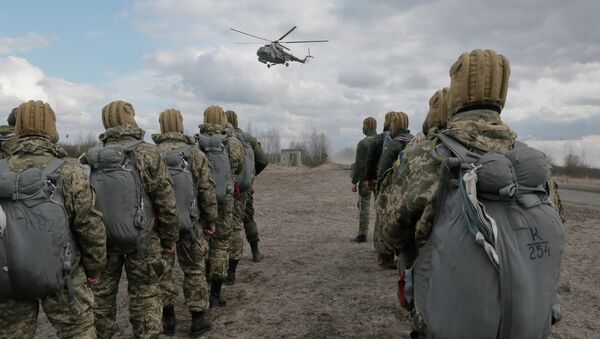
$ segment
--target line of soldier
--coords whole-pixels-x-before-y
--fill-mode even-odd
[[[366,137],[359,142],[352,174],[353,191],[359,193],[359,234],[351,241],[366,242],[371,194],[375,195],[376,215],[373,242],[380,267],[399,269],[398,296],[401,306],[410,312],[412,323],[411,337],[477,338],[532,338],[547,337],[553,324],[560,320],[560,304],[557,292],[561,258],[564,251],[564,216],[557,186],[550,178],[550,161],[544,154],[517,140],[517,136],[500,118],[506,100],[510,68],[507,58],[491,50],[476,49],[462,54],[450,70],[450,86],[437,91],[429,100],[429,110],[421,131],[409,142],[408,119],[404,113],[386,113],[383,133],[376,134],[376,120],[371,116],[363,121],[363,131]],[[390,140],[396,140],[396,145],[390,146]]]
[[[55,113],[47,103],[31,100],[13,109],[7,120],[8,125],[0,127],[0,254],[0,338],[34,338],[40,304],[60,338],[111,338],[116,331],[117,293],[123,267],[126,273],[130,318],[135,338],[157,338],[160,334],[173,335],[175,331],[175,300],[179,290],[172,277],[175,256],[184,274],[183,289],[186,305],[191,313],[190,337],[198,337],[213,326],[207,315],[208,308],[225,306],[225,300],[221,292],[222,283],[235,284],[237,266],[242,254],[244,229],[255,262],[262,260],[253,204],[253,180],[267,165],[267,159],[258,141],[238,127],[236,113],[213,105],[204,110],[204,121],[195,137],[185,135],[182,115],[177,109],[167,109],[160,114],[160,134],[151,135],[155,145],[144,142],[144,131],[137,126],[133,105],[124,101],[113,101],[102,109],[102,121],[106,131],[99,136],[100,142],[80,157],[79,162],[66,159],[67,153],[58,145]],[[82,164],[89,166],[89,175]]]

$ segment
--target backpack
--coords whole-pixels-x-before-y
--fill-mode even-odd
[[[62,195],[62,183],[58,175],[58,169],[65,163],[63,159],[55,158],[43,169],[32,167],[19,173],[10,171],[7,160],[0,160],[0,298],[21,298],[36,299],[57,294],[62,295],[63,288],[67,286],[70,298],[74,296],[71,279],[71,268],[78,254],[78,250],[71,234],[68,215],[64,205],[64,199]]]
[[[239,132],[236,132],[236,136],[243,146],[245,150],[245,156],[244,167],[241,173],[235,176],[235,181],[240,184],[240,189],[242,192],[251,189],[254,177],[255,165],[255,156],[253,148],[250,144],[246,139],[247,134]]]
[[[154,214],[152,204],[143,187],[137,165],[134,151],[143,141],[137,140],[124,145],[118,144],[109,144],[105,145],[101,143],[89,149],[85,156],[86,162],[91,166],[90,179],[91,185],[95,189],[98,203],[104,215],[103,220],[105,224],[107,233],[107,239],[111,246],[128,247],[138,245],[138,239],[154,224]]]
[[[221,207],[227,205],[227,197],[234,191],[231,182],[232,178],[228,152],[224,143],[226,138],[224,135],[215,134],[210,136],[201,134],[197,134],[196,137],[199,146],[208,158],[215,182],[215,190],[218,203]]]
[[[412,267],[406,271],[408,301],[413,303],[424,319],[430,336],[449,338],[538,338],[547,336],[557,307],[557,294],[561,260],[565,244],[563,223],[555,209],[551,206],[543,186],[550,174],[550,164],[544,153],[517,142],[514,148],[505,153],[495,151],[480,155],[470,152],[456,140],[443,134],[438,134],[440,142],[436,149],[437,156],[448,157],[447,164],[443,166],[432,231],[426,244],[420,250]]]
[[[169,170],[174,186],[176,198],[176,203],[179,219],[180,233],[192,236],[195,240],[196,234],[196,227],[199,221],[199,216],[197,202],[197,197],[194,183],[193,176],[190,170],[190,154],[193,146],[189,145],[182,148],[163,152],[161,153]]]

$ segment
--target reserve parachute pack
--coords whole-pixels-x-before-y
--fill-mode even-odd
[[[191,236],[194,240],[197,235],[197,226],[199,222],[199,215],[197,201],[197,196],[194,183],[193,176],[190,169],[190,154],[194,145],[188,145],[182,148],[161,152],[170,173],[174,186],[176,198],[176,203],[179,219],[180,233]]]
[[[254,177],[255,165],[255,156],[254,151],[251,145],[247,140],[250,136],[248,134],[241,132],[236,132],[236,136],[243,146],[245,151],[245,156],[244,167],[241,173],[235,176],[235,180],[240,186],[241,192],[251,189]]]
[[[85,156],[85,161],[91,166],[90,179],[91,185],[95,189],[98,203],[104,215],[103,219],[107,233],[107,239],[110,243],[120,247],[132,247],[139,244],[138,239],[154,224],[154,214],[152,204],[144,190],[136,162],[135,149],[144,142],[137,140],[126,144],[106,144],[100,143],[89,149]]]
[[[221,206],[225,206],[227,202],[227,196],[233,192],[233,188],[231,184],[232,177],[228,151],[225,145],[226,136],[218,134],[210,135],[196,134],[195,138],[198,142],[198,145],[208,158],[215,182],[215,190],[218,203]]]
[[[66,286],[72,301],[73,287],[71,280],[71,270],[78,253],[70,231],[68,214],[65,208],[61,182],[58,175],[58,170],[65,163],[63,159],[55,158],[43,169],[32,167],[18,173],[10,171],[7,160],[0,160],[0,298],[22,298],[35,299],[53,295],[61,295]]]
[[[563,222],[551,204],[543,187],[550,175],[551,164],[543,153],[518,142],[514,148],[505,153],[495,151],[480,155],[470,152],[461,143],[446,135],[440,133],[435,155],[448,159],[442,170],[432,232],[426,244],[421,248],[412,268],[407,271],[407,301],[415,307],[425,320],[429,336],[448,338],[541,338],[549,335],[552,322],[559,318],[559,308],[557,293],[561,260],[565,244]]]

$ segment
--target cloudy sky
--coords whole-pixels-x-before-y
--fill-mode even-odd
[[[390,110],[401,110],[409,113],[412,131],[418,130],[428,109],[428,100],[435,91],[449,84],[448,69],[461,53],[476,48],[492,48],[508,57],[512,68],[507,104],[502,115],[521,138],[548,153],[560,164],[566,151],[585,156],[589,163],[600,166],[600,22],[600,1],[527,0],[483,1],[478,0],[416,1],[289,0],[285,1],[182,0],[114,1],[21,1],[4,2],[0,8],[0,119],[4,119],[11,108],[26,100],[39,99],[49,102],[57,113],[59,131],[63,141],[75,141],[79,136],[102,131],[100,112],[103,105],[115,99],[129,100],[135,107],[139,124],[151,134],[158,130],[158,115],[164,108],[177,107],[184,114],[187,132],[194,133],[206,105],[215,104],[237,111],[242,127],[251,122],[254,132],[277,126],[283,138],[283,146],[306,129],[314,127],[326,131],[335,150],[355,144],[361,137],[361,121],[368,116],[375,116],[381,123],[384,113]],[[254,41],[228,29],[232,27],[260,36],[276,39],[294,25],[299,27],[289,38],[293,40],[330,39],[329,43],[290,46],[296,55],[305,56],[308,47],[316,58],[306,65],[296,64],[268,69],[258,61],[255,52],[260,45],[237,45],[233,43]]]

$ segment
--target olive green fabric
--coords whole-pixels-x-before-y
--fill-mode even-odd
[[[133,107],[130,103],[121,100],[117,100],[109,103],[103,107],[102,112],[102,121],[105,129],[107,129],[120,126],[124,127],[131,126],[137,126],[135,119],[135,111]]]
[[[376,134],[376,130],[371,130],[366,132],[366,137],[360,140],[357,145],[356,150],[355,160],[352,172],[352,183],[357,184],[365,179],[366,175],[366,168],[367,160],[366,158],[368,151],[370,143]]]
[[[39,100],[35,101],[31,100],[22,104],[17,108],[16,115],[15,134],[17,137],[32,136],[43,136],[49,138],[51,142],[55,143],[58,142],[59,137],[56,128],[56,116],[50,105]]]
[[[182,114],[178,110],[174,109],[168,109],[160,113],[159,120],[160,127],[161,133],[177,132],[183,134],[184,130]]]
[[[215,105],[213,105],[206,108],[204,112],[204,124],[213,124],[222,126],[226,126],[227,122],[227,117],[222,107]]]
[[[400,129],[390,135],[391,140],[387,143],[387,148],[382,151],[381,159],[380,160],[377,178],[377,184],[380,185],[384,178],[387,171],[392,168],[393,164],[397,160],[399,155],[405,148],[408,143],[413,137],[408,129]]]

